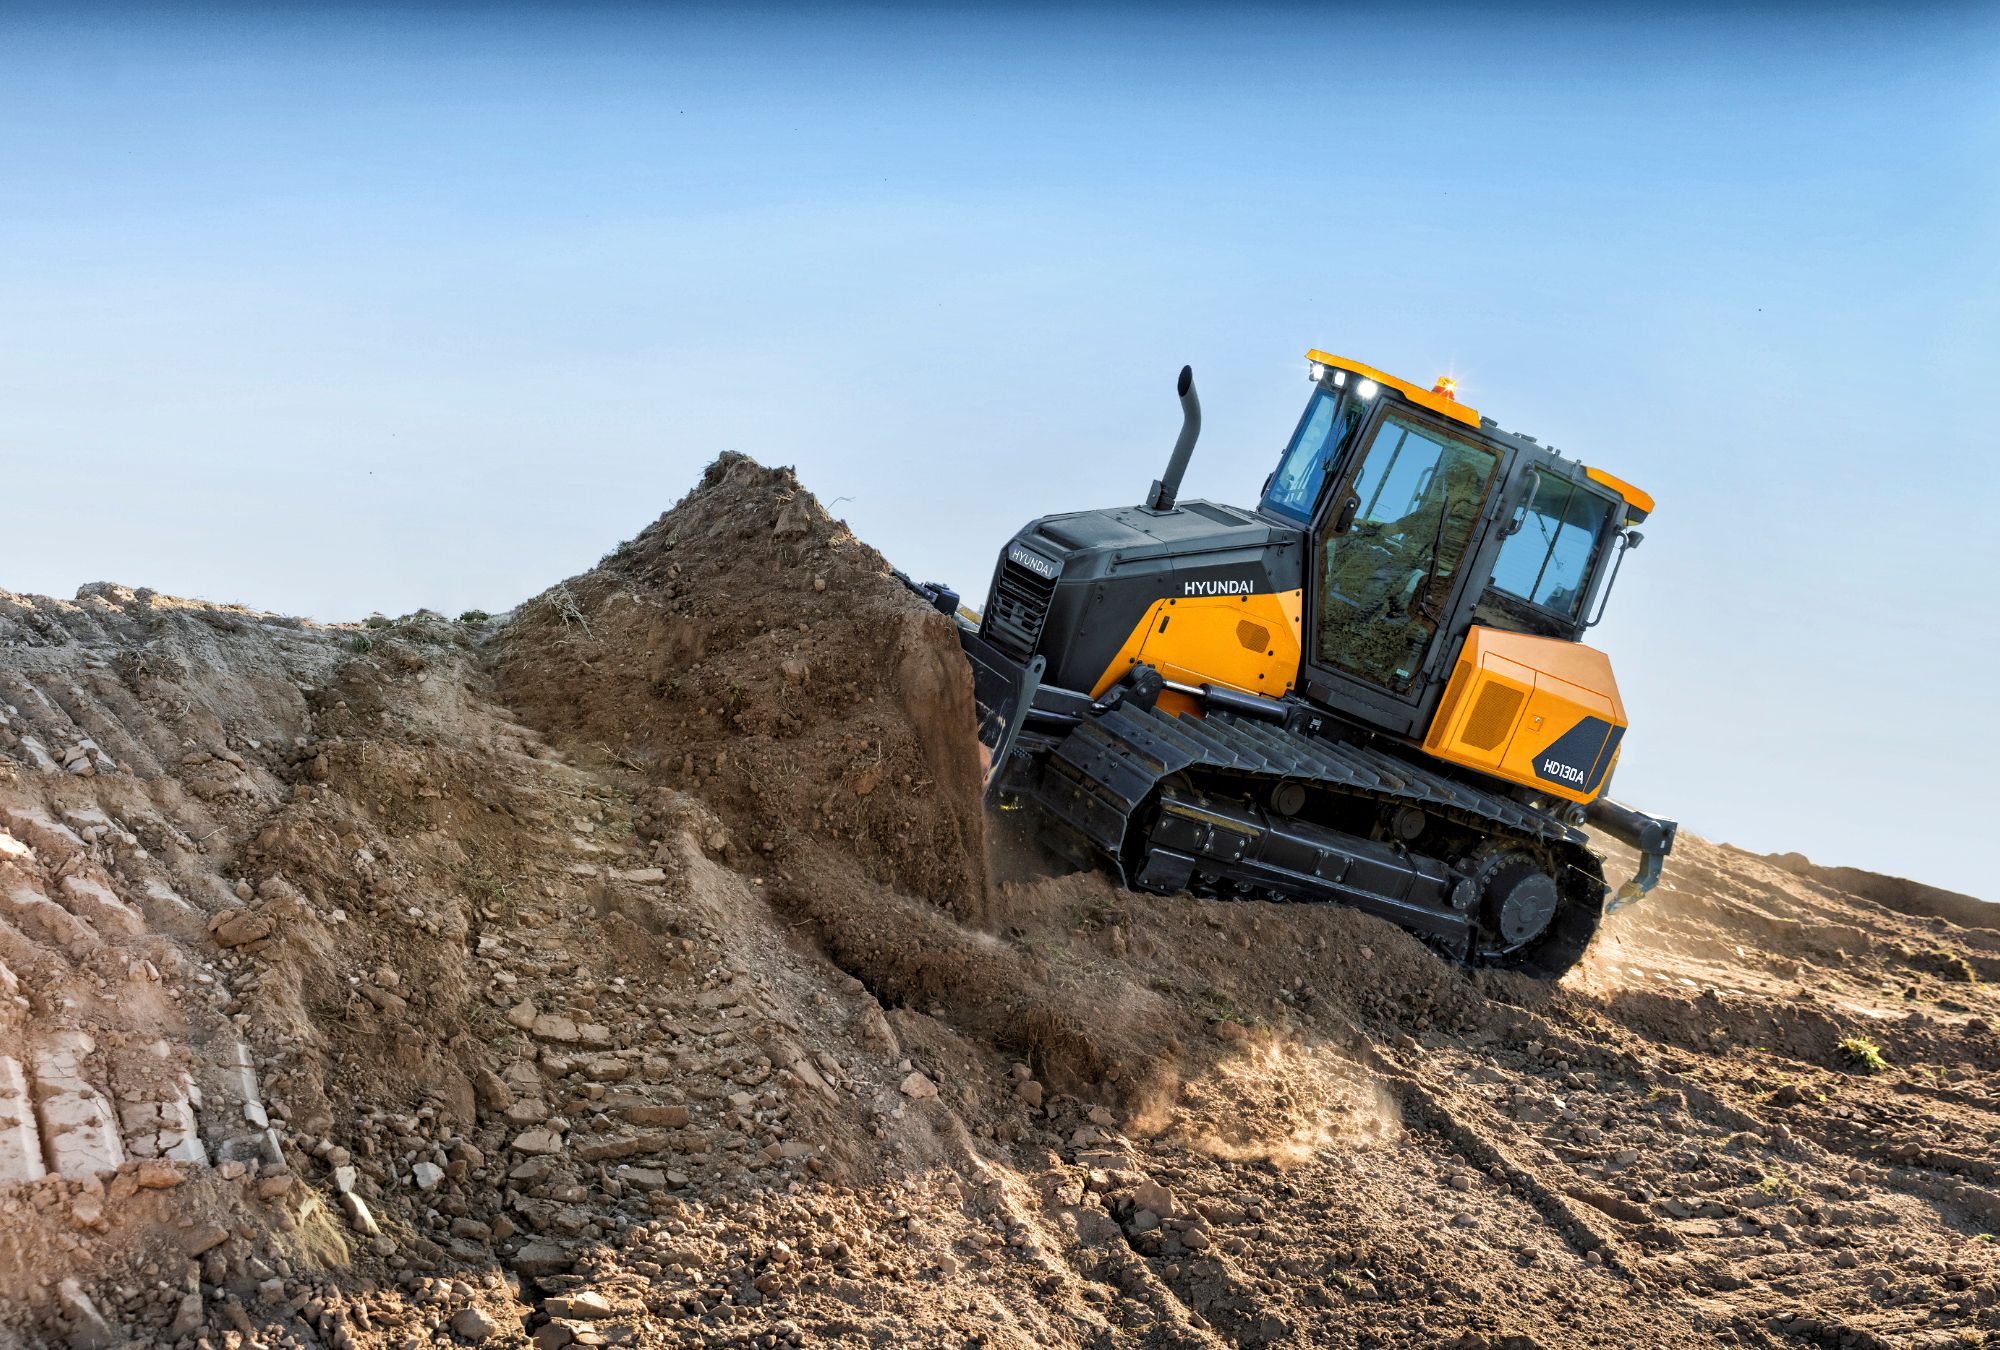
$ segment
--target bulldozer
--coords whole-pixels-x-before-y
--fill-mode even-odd
[[[1677,828],[1607,796],[1629,720],[1605,653],[1585,644],[1655,503],[1645,491],[1478,414],[1445,378],[1426,388],[1316,348],[1306,354],[1311,396],[1252,507],[1178,497],[1202,421],[1190,368],[1178,375],[1182,427],[1163,473],[1138,505],[1041,516],[1001,548],[983,608],[934,582],[911,586],[954,620],[973,675],[989,805],[1062,856],[1111,870],[1127,888],[1150,893],[1351,905],[1402,925],[1451,960],[1556,979],[1581,959],[1604,915],[1639,899],[1658,882]],[[1585,822],[1636,850],[1638,871],[1613,894]]]

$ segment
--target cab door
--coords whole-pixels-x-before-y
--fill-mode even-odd
[[[1381,415],[1365,447],[1327,498],[1313,532],[1308,567],[1311,593],[1306,635],[1307,691],[1337,707],[1358,703],[1388,729],[1408,732],[1414,710],[1429,691],[1424,676],[1459,595],[1465,564],[1500,475],[1501,454],[1453,435],[1438,424],[1395,408]]]

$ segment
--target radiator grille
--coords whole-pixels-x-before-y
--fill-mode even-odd
[[[1042,633],[1055,587],[1055,580],[1042,577],[1009,559],[1002,562],[984,618],[983,637],[1017,659],[1025,661],[1032,655]]]
[[[1238,623],[1236,630],[1239,642],[1244,648],[1260,654],[1266,652],[1270,639],[1270,630],[1263,625],[1247,620],[1243,620]]]
[[[1473,748],[1489,751],[1499,746],[1511,732],[1525,700],[1524,691],[1503,684],[1489,683],[1482,688],[1469,716],[1461,739]]]

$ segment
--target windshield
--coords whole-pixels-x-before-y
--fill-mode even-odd
[[[1535,490],[1516,515],[1517,524],[1503,546],[1495,566],[1491,584],[1496,589],[1572,618],[1577,615],[1614,503],[1570,481],[1537,472]]]
[[[1494,453],[1417,422],[1392,416],[1385,418],[1341,498],[1356,503],[1352,519],[1325,519],[1318,535],[1318,660],[1399,692],[1411,687],[1453,592],[1453,579],[1468,549],[1499,462]]]
[[[1365,412],[1365,405],[1343,393],[1317,388],[1264,497],[1264,509],[1307,524],[1330,468],[1338,462]]]

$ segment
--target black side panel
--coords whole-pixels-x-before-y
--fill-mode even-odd
[[[1535,757],[1534,770],[1537,777],[1576,791],[1593,792],[1597,790],[1625,729],[1595,717],[1585,717]]]
[[[980,635],[1019,661],[1038,653],[1047,659],[1046,682],[1065,688],[1090,691],[1157,600],[1187,596],[1256,595],[1296,590],[1302,585],[1303,531],[1225,505],[1189,500],[1171,511],[1154,513],[1133,506],[1038,519],[1008,543],[997,563]]]

